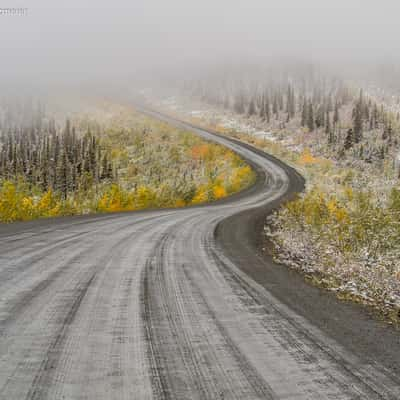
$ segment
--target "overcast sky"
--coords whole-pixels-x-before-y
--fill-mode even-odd
[[[0,0],[0,7],[27,7],[27,16],[14,16],[0,15],[0,68],[3,79],[12,76],[33,79],[87,79],[95,77],[109,79],[144,70],[156,74],[167,68],[189,68],[193,65],[226,60],[237,63],[246,60],[267,57],[302,57],[306,60],[335,60],[339,63],[347,63],[351,60],[367,60],[379,63],[400,60],[400,0],[173,0]]]

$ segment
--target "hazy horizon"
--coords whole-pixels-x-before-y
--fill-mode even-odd
[[[278,3],[270,0],[230,1],[192,1],[128,0],[85,2],[74,0],[64,3],[45,0],[20,0],[11,7],[27,7],[27,16],[0,16],[0,46],[2,57],[2,81],[33,82],[37,84],[104,81],[105,83],[120,82],[128,79],[157,78],[175,72],[180,75],[212,65],[237,65],[291,59],[327,65],[340,69],[363,66],[396,65],[398,61],[400,25],[396,22],[400,4],[392,0],[379,3],[369,0],[339,0],[334,2],[282,0]],[[0,8],[11,6],[1,0]]]

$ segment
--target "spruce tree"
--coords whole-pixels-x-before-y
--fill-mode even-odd
[[[350,128],[347,132],[347,133],[344,144],[344,149],[346,150],[350,149],[353,145],[354,141],[354,133],[352,128]]]
[[[339,106],[338,102],[335,102],[334,114],[333,121],[334,126],[336,127],[339,122],[340,118],[339,113]]]
[[[362,137],[363,126],[362,113],[362,103],[358,102],[354,110],[353,126],[354,136],[354,141],[355,143],[359,143],[361,141]]]
[[[307,126],[310,132],[314,131],[315,125],[314,116],[313,105],[311,100],[310,100],[308,105],[307,122]]]
[[[273,104],[272,109],[273,107],[273,113],[276,117],[277,119],[278,113],[278,102],[277,95],[275,92],[273,100]]]
[[[265,103],[265,96],[264,93],[261,97],[259,112],[259,117],[263,120],[265,120],[266,116]]]
[[[244,96],[242,92],[240,92],[235,96],[234,107],[234,111],[238,114],[243,114],[245,113]]]
[[[302,105],[301,122],[301,126],[304,127],[307,125],[308,117],[308,106],[306,98],[304,96],[303,107]]]
[[[64,148],[63,147],[59,161],[59,165],[57,171],[57,188],[60,192],[62,196],[63,199],[66,199],[68,194],[68,176],[69,168],[66,149]]]
[[[248,115],[251,116],[255,115],[256,113],[255,102],[253,96],[250,101],[249,107],[248,110]]]
[[[328,136],[329,138],[329,142],[332,143],[330,139],[331,139],[331,128],[329,112],[327,112],[326,115],[325,122],[326,120],[325,127],[325,132]]]
[[[269,95],[267,92],[265,99],[265,114],[267,122],[270,123],[271,114],[270,105],[270,100]]]

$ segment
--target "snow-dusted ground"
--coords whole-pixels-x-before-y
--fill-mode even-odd
[[[160,106],[167,109],[178,112],[189,117],[201,119],[205,122],[211,122],[216,125],[229,131],[235,131],[243,133],[250,134],[262,139],[266,139],[270,141],[276,141],[277,139],[272,132],[259,129],[238,116],[232,113],[225,111],[216,111],[202,104],[196,102],[190,103],[186,100],[175,97],[170,97],[159,102]]]
[[[349,261],[338,255],[336,262],[327,269],[323,261],[326,257],[333,258],[334,248],[321,242],[319,237],[313,237],[311,231],[306,232],[298,227],[287,224],[276,228],[280,243],[279,252],[279,261],[305,273],[315,275],[317,281],[346,296],[354,296],[366,303],[395,309],[400,308],[400,268],[393,260],[393,254],[397,254],[397,250],[382,258],[373,261],[367,254],[364,258],[361,253],[356,255]],[[324,147],[315,133],[309,134],[293,130],[285,135],[279,130],[275,133],[263,127],[259,119],[236,115],[230,112],[178,97],[171,97],[157,104],[161,109],[166,109],[186,118],[201,122],[208,126],[222,128],[225,132],[244,133],[282,146],[297,156],[308,147],[314,155],[324,151]],[[308,188],[319,186],[327,195],[343,189],[340,182],[344,179],[343,174],[351,173],[354,177],[352,185],[354,190],[372,190],[378,202],[385,204],[389,191],[397,182],[394,176],[384,174],[376,171],[376,166],[355,159],[331,160],[333,166],[332,170],[322,172],[316,167],[303,168],[299,165],[294,165],[308,178]],[[394,98],[392,106],[394,111],[398,106]],[[376,236],[373,240],[386,240]],[[399,164],[399,157],[394,161]]]

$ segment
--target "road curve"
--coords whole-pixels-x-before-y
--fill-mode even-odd
[[[260,151],[187,124],[153,113],[157,117],[230,147],[251,162],[258,172],[258,180],[254,187],[227,200],[205,206],[174,210],[158,210],[97,216],[62,218],[0,226],[0,399],[88,399],[92,400],[129,399],[224,399],[316,399],[400,399],[400,380],[396,373],[397,358],[378,357],[388,349],[370,347],[373,359],[347,340],[339,337],[328,317],[321,323],[316,322],[306,299],[316,298],[312,288],[290,278],[288,282],[296,282],[305,294],[293,298],[294,286],[278,291],[282,284],[279,277],[271,272],[274,281],[262,282],[264,262],[267,273],[269,264],[254,251],[252,235],[267,210],[278,205],[293,192],[301,189],[303,181],[292,169]],[[396,345],[396,333],[383,327],[389,344]],[[391,351],[398,354],[399,346]]]

